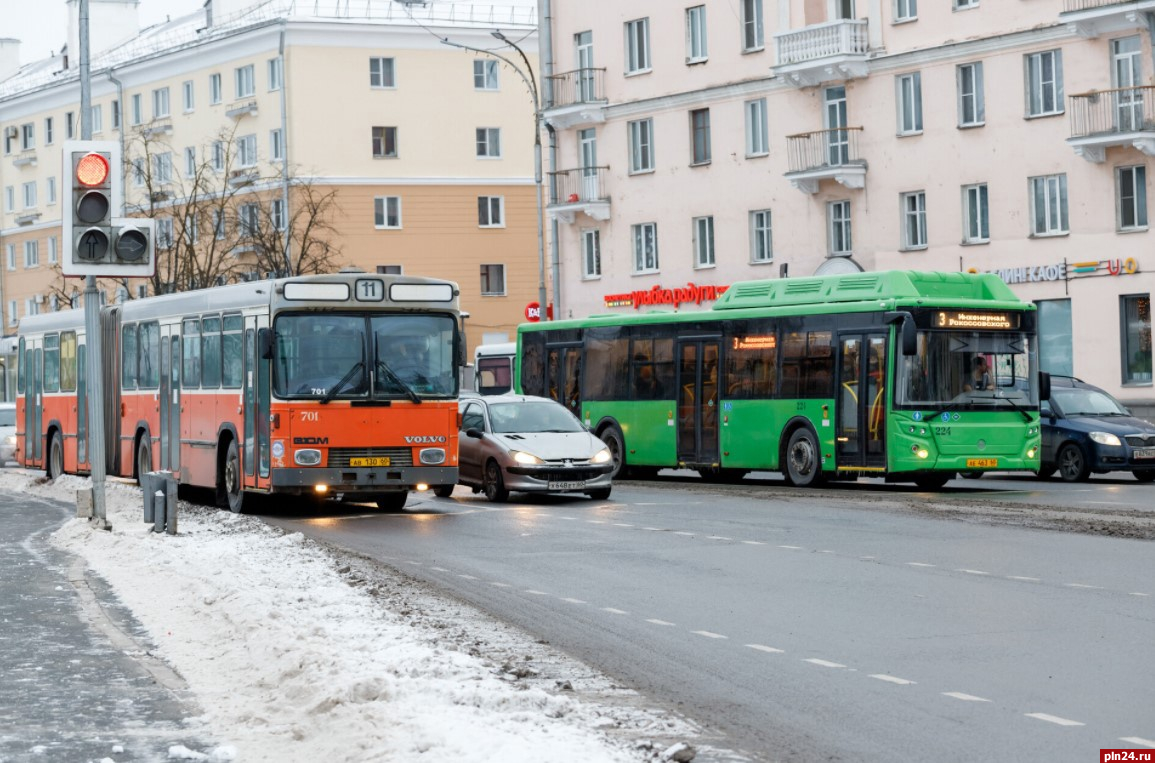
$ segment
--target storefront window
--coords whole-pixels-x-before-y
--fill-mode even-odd
[[[1069,299],[1037,301],[1038,315],[1039,345],[1038,349],[1040,370],[1056,375],[1073,376],[1073,340],[1071,303]]]
[[[1130,295],[1121,297],[1123,369],[1123,384],[1152,384],[1151,326],[1150,295]]]

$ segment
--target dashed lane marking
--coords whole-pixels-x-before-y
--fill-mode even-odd
[[[542,595],[546,596],[551,595],[546,592],[532,589],[525,590],[525,594],[538,595]]]
[[[578,604],[585,604],[588,602],[581,600],[574,598],[567,598],[563,597],[561,600],[569,603]]]
[[[676,531],[672,534],[683,536],[694,537],[695,533],[683,531]]]
[[[748,545],[767,545],[763,542],[749,540],[745,540],[740,542]]]
[[[431,570],[441,572],[449,572],[449,570],[444,568],[438,567],[435,566],[430,568]]]
[[[675,626],[675,623],[670,622],[658,619],[647,619],[646,622],[657,625],[664,626]]]
[[[1150,594],[1142,592],[1130,592],[1129,595],[1141,597],[1148,597],[1151,595]]]
[[[809,658],[804,660],[804,661],[815,665],[832,668],[846,668],[846,665],[838,663],[817,658]]]
[[[1084,726],[1084,723],[1044,713],[1027,713],[1026,716],[1058,725],[1065,726]]]
[[[506,583],[502,582],[490,581],[490,585],[501,588],[508,588],[512,587],[511,584]]]
[[[791,550],[802,550],[802,547],[790,545],[779,545],[778,548],[786,549]]]
[[[1008,576],[1007,575],[1008,579],[1026,582],[1041,582],[1040,578],[1024,576]]]
[[[723,635],[712,632],[701,630],[694,630],[696,631],[691,631],[691,633],[705,637],[715,639],[727,639],[728,637]]]
[[[1124,737],[1119,740],[1131,744],[1155,748],[1155,741],[1138,737]]]
[[[614,526],[619,527],[627,528],[631,528],[635,526],[634,525],[626,523],[614,523]]]
[[[883,674],[871,674],[869,677],[888,682],[900,685],[914,685],[916,682],[894,676]]]
[[[731,541],[732,539],[728,537],[722,536],[710,535],[712,536],[707,536],[706,535],[707,539],[723,541]]]
[[[764,645],[756,644],[746,644],[745,646],[749,648],[767,653],[784,653],[784,650]]]
[[[980,570],[962,568],[954,570],[957,572],[961,572],[967,574],[984,576],[989,574],[988,572]]]
[[[466,574],[459,574],[458,577],[469,580],[475,580],[479,579],[477,577]]]
[[[928,563],[916,562],[907,562],[906,565],[914,567],[929,568],[935,567],[936,565]]]
[[[628,615],[629,612],[622,610],[610,607],[603,607],[602,610],[609,613],[621,615]]]
[[[975,702],[989,702],[992,700],[960,692],[943,692],[942,695],[964,701]]]
[[[1093,585],[1077,583],[1068,583],[1063,585],[1067,587],[1083,589],[1089,589],[1102,590],[1102,587]]]

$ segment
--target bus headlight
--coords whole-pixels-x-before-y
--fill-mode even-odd
[[[1121,442],[1117,436],[1113,434],[1104,432],[1092,432],[1088,434],[1091,439],[1098,444],[1110,446],[1121,446]]]
[[[599,451],[591,458],[591,462],[597,464],[607,463],[612,460],[612,456],[608,449],[603,449]]]
[[[318,466],[321,462],[321,454],[319,450],[315,449],[301,449],[294,452],[294,460],[297,465],[304,466]]]
[[[419,460],[422,464],[429,465],[436,465],[443,464],[446,459],[446,450],[443,448],[426,448],[419,451]]]
[[[518,451],[511,451],[511,456],[517,463],[529,465],[538,464],[542,463],[541,459],[534,455],[526,452]]]
[[[912,451],[917,457],[921,459],[925,459],[929,457],[929,452],[926,448],[921,446],[915,443],[912,447]]]
[[[1026,453],[1027,459],[1034,459],[1037,453],[1037,449],[1032,447]]]

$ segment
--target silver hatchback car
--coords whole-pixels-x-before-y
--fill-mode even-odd
[[[461,433],[459,440],[459,482],[495,501],[505,501],[511,491],[573,493],[585,493],[595,500],[604,500],[611,495],[612,456],[603,443],[563,406],[548,398],[511,394],[464,398],[460,401]],[[449,496],[453,486],[437,486],[436,495]]]

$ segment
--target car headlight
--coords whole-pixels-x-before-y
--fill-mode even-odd
[[[1121,441],[1116,435],[1104,432],[1093,432],[1089,433],[1090,440],[1091,439],[1098,444],[1110,446],[1121,446]]]
[[[527,452],[517,451],[512,451],[511,456],[517,463],[529,465],[537,464],[541,464],[542,460],[536,456]]]
[[[609,449],[602,449],[595,454],[591,459],[591,463],[599,464],[606,463],[613,459]]]

